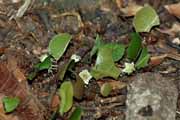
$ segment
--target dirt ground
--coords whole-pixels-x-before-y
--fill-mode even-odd
[[[12,116],[11,120],[21,118],[23,120],[36,120],[34,112],[43,117],[42,120],[66,120],[72,112],[76,106],[80,106],[84,112],[81,120],[125,120],[127,90],[127,86],[135,79],[137,75],[147,72],[155,73],[159,73],[164,77],[174,82],[180,92],[180,53],[179,55],[180,46],[171,42],[175,38],[180,38],[180,27],[173,31],[172,28],[174,24],[180,24],[180,18],[170,14],[164,6],[167,5],[179,2],[179,0],[151,0],[101,0],[99,3],[99,0],[32,0],[28,8],[23,15],[24,16],[18,18],[15,16],[19,8],[24,4],[23,0],[0,0],[0,60],[6,64],[10,72],[14,73],[17,80],[22,80],[23,90],[19,89],[25,97],[22,97],[23,100],[27,98],[26,94],[31,93],[30,99],[31,103],[26,102],[32,108],[28,110],[19,118],[19,114],[24,111],[23,107],[20,108],[12,114],[5,116],[6,120]],[[79,100],[74,98],[73,108],[63,116],[60,115],[56,112],[61,101],[58,96],[57,87],[58,89],[62,82],[57,80],[57,73],[68,61],[72,54],[77,54],[82,57],[82,61],[77,63],[73,71],[78,74],[81,70],[86,69],[90,70],[95,62],[95,58],[90,59],[89,55],[92,48],[97,34],[101,35],[103,39],[106,43],[112,42],[119,43],[128,44],[130,40],[128,35],[135,30],[132,23],[133,17],[128,15],[127,10],[132,8],[131,7],[127,8],[129,4],[135,2],[139,5],[149,4],[156,10],[160,20],[160,25],[154,28],[148,33],[141,33],[144,44],[146,44],[151,57],[157,57],[157,64],[153,63],[148,65],[148,67],[137,71],[130,75],[124,75],[116,80],[109,78],[105,78],[98,80],[92,79],[89,84],[85,86],[82,90],[77,91],[84,96]],[[70,33],[73,37],[65,53],[61,59],[53,64],[58,67],[50,73],[47,71],[42,71],[37,75],[35,79],[31,81],[27,80],[27,76],[34,70],[34,65],[39,62],[39,57],[47,52],[48,44],[52,37],[59,33]],[[106,81],[120,81],[123,85],[114,91],[107,97],[102,97],[100,94],[100,89],[99,85]],[[74,81],[77,79],[75,74],[67,73],[66,78]],[[7,93],[0,91],[2,95],[11,95],[10,88],[13,83],[6,84],[12,84],[7,87]],[[177,106],[177,110],[180,111],[180,99],[178,99]],[[34,105],[38,105],[41,112],[32,107]],[[180,114],[177,112],[176,119],[180,120]],[[119,62],[116,66],[121,66],[123,62]],[[161,57],[167,53],[169,57]],[[17,89],[12,92],[18,92],[18,89]],[[125,12],[120,9],[125,8]],[[20,106],[26,106],[25,102],[24,104]],[[1,113],[0,114],[0,120],[1,120]],[[3,76],[1,73],[1,79]]]

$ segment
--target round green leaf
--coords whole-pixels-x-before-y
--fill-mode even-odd
[[[160,24],[159,17],[156,12],[151,6],[147,5],[146,6],[139,10],[136,14],[133,20],[133,24],[135,28],[136,32],[149,32],[153,26],[159,25]]]
[[[53,56],[56,60],[59,60],[60,58],[64,53],[72,37],[70,34],[66,33],[60,33],[62,34],[55,35],[52,39],[49,44],[48,51],[49,49],[49,54]]]
[[[67,81],[63,82],[59,90],[61,100],[60,109],[59,111],[62,116],[63,114],[64,113],[70,110],[72,106],[73,102],[73,87],[71,82],[70,81]]]

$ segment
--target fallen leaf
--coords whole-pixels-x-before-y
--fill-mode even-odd
[[[176,4],[165,5],[165,7],[168,11],[169,13],[177,17],[180,17],[180,3],[176,3]]]
[[[70,34],[66,33],[60,33],[62,34],[55,35],[50,42],[48,48],[50,56],[51,55],[57,60],[61,59],[60,58],[64,53],[65,52],[68,45],[72,37]]]
[[[65,75],[72,63],[73,65],[74,63],[74,62],[71,58],[70,60],[65,62],[61,67],[61,69],[59,69],[57,75],[59,79],[60,80],[64,80]]]
[[[130,34],[131,40],[128,46],[127,51],[127,57],[131,60],[136,60],[138,55],[139,55],[140,52],[142,48],[141,39],[140,35],[137,33],[132,33]]]
[[[60,100],[58,95],[54,95],[51,102],[51,108],[55,110],[57,110],[58,106],[59,106]]]
[[[81,116],[83,111],[80,107],[77,107],[73,112],[69,119],[70,120],[81,120]]]
[[[73,83],[74,96],[76,99],[81,100],[83,98],[84,92],[84,81],[78,76],[80,75],[76,75],[76,80],[74,84]]]
[[[158,29],[160,28],[156,29],[162,33],[169,34],[167,35],[175,36],[176,34],[176,33],[180,32],[180,24],[178,23],[173,23],[172,27],[169,29]]]
[[[180,54],[176,53],[168,53],[167,56],[167,58],[169,58],[180,61]]]
[[[10,69],[11,67],[9,63],[8,68],[7,67],[6,63],[2,63],[1,61],[0,66],[0,93],[4,94],[5,96],[9,96],[16,97],[20,98],[22,105],[21,103],[17,109],[17,116],[21,119],[26,120],[39,119],[39,120],[43,119],[44,115],[43,111],[45,110],[42,104],[38,101],[36,97],[31,95],[31,99],[27,101],[28,97],[29,99],[30,92],[27,90],[29,90],[25,83],[27,81],[21,82],[19,81],[11,70],[13,70],[14,69],[13,67],[15,66],[12,66],[12,69]],[[22,111],[23,108],[23,113]],[[31,113],[30,115],[28,114]]]
[[[90,55],[91,57],[96,54],[99,48],[103,45],[105,44],[102,42],[102,38],[97,34],[94,45],[90,53]]]
[[[2,100],[5,96],[6,95],[0,94],[0,120],[20,120],[20,119],[16,114],[10,113],[12,114],[7,114],[5,113],[3,105]]]
[[[59,88],[59,93],[61,100],[60,107],[59,111],[62,116],[63,114],[71,109],[73,102],[73,86],[71,82],[70,81],[66,81],[62,83],[60,89]]]
[[[45,58],[42,62],[37,64],[36,66],[35,64],[35,68],[39,69],[37,70],[39,71],[49,69],[52,65],[52,60],[51,56],[49,56]]]
[[[149,61],[150,66],[156,66],[162,63],[167,56],[167,54],[163,54],[165,55],[153,56],[150,58],[150,63]]]
[[[115,62],[119,61],[123,56],[125,51],[125,46],[122,44],[112,43],[108,43],[110,44],[106,44],[105,47],[107,47],[111,49],[112,51],[112,57]]]
[[[16,79],[20,82],[27,80],[26,79],[26,78],[23,72],[22,73],[22,69],[19,68],[18,64],[17,60],[18,61],[14,56],[8,56],[7,66],[10,72],[12,72]]]
[[[143,48],[141,52],[140,56],[137,61],[135,65],[136,68],[138,69],[146,67],[148,64],[148,63],[150,56],[148,53],[148,52],[147,48]]]
[[[112,87],[109,83],[105,83],[101,86],[100,91],[101,95],[105,97],[107,97],[110,93],[112,91]]]
[[[159,17],[156,12],[151,6],[147,5],[146,6],[139,10],[136,14],[133,20],[133,25],[137,33],[138,32],[149,32],[153,26],[156,26],[160,24],[160,22]]]
[[[8,113],[13,112],[17,107],[20,103],[20,99],[17,97],[5,97],[2,99],[3,103],[5,112]]]
[[[121,7],[120,10],[121,11],[126,15],[124,16],[130,16],[128,17],[132,16],[136,15],[136,14],[139,10],[143,8],[143,6],[139,5],[134,2],[129,2],[128,6],[124,8]],[[117,0],[117,1],[118,1],[119,0]]]
[[[119,81],[115,80],[108,80],[102,81],[98,80],[97,82],[100,87],[102,86],[104,82],[105,82],[109,83],[112,87],[112,90],[118,90],[122,89],[128,85],[124,82]]]
[[[109,48],[105,46],[103,46],[99,49],[98,54],[96,61],[95,67],[93,67],[91,71],[91,75],[96,79],[99,79],[105,77],[111,77],[115,79],[117,79],[120,74],[120,70],[115,66],[112,56],[112,50]]]

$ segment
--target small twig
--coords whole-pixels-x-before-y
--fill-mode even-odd
[[[75,12],[67,12],[63,13],[59,15],[54,15],[51,17],[56,18],[67,16],[73,16],[77,17],[79,23],[79,27],[84,27],[84,25],[82,21],[81,16],[80,17],[79,13]]]
[[[120,95],[118,96],[106,98],[105,99],[99,98],[100,99],[100,103],[104,104],[109,103],[118,102],[122,104],[123,104],[126,98],[124,95]]]
[[[19,8],[16,14],[17,15],[12,15],[10,18],[11,21],[13,18],[21,18],[27,10],[29,7],[31,3],[31,0],[25,0],[24,4]]]

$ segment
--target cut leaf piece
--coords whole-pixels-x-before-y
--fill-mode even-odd
[[[64,53],[72,37],[70,34],[66,33],[60,33],[62,34],[55,35],[52,39],[49,44],[48,51],[49,49],[49,54],[53,56],[56,60],[59,60],[60,58]]]
[[[45,58],[44,61],[43,61],[35,66],[35,69],[36,67],[39,71],[43,70],[48,69],[52,66],[52,62],[51,58],[52,60],[51,56],[49,56]]]
[[[133,20],[133,24],[135,28],[136,32],[149,32],[153,26],[159,25],[160,24],[159,17],[156,12],[151,6],[147,5],[146,6],[139,10],[136,14]]]
[[[135,67],[134,63],[125,63],[125,68],[121,71],[128,74],[129,75],[135,71]]]
[[[80,78],[84,81],[85,84],[88,84],[90,80],[92,77],[92,76],[87,69],[83,70],[79,73]]]
[[[64,80],[65,75],[67,71],[71,65],[72,64],[74,64],[74,62],[71,58],[70,60],[64,63],[61,67],[61,69],[59,69],[57,74],[59,79],[62,80]]]
[[[131,42],[130,42],[128,47],[127,50],[127,56],[129,59],[134,61],[136,59],[140,52],[142,48],[141,42],[141,38],[139,34],[137,33],[131,33],[130,38],[131,36]]]
[[[112,57],[115,62],[120,60],[123,56],[125,51],[125,46],[121,44],[111,43],[107,44],[105,46],[111,49],[112,49]]]
[[[84,81],[79,77],[80,76],[76,74],[76,80],[73,84],[74,92],[74,97],[79,100],[81,100],[83,98],[84,92]]]
[[[4,97],[2,100],[5,112],[7,113],[12,112],[16,109],[20,102],[20,99],[16,97],[15,98],[9,97]]]
[[[112,90],[112,86],[108,83],[104,83],[101,88],[101,92],[100,90],[102,96],[107,97],[110,93]]]
[[[91,74],[95,79],[99,79],[105,77],[111,77],[115,79],[117,79],[120,74],[120,70],[115,66],[112,56],[112,49],[109,48],[105,46],[103,46],[99,49],[97,59],[96,58],[96,63],[95,68],[94,66],[91,72]]]
[[[59,111],[62,116],[63,114],[71,109],[73,102],[73,87],[71,82],[69,81],[65,81],[67,82],[63,82],[59,90],[61,100],[60,109]]]
[[[34,70],[36,71],[32,71],[32,72],[28,74],[27,79],[31,81],[32,80],[35,78],[38,72],[38,70]]]
[[[99,48],[103,45],[105,44],[102,42],[102,38],[98,35],[97,34],[95,41],[94,46],[91,51],[90,53],[90,57],[91,57],[96,54]]]
[[[83,111],[80,107],[77,107],[74,111],[69,119],[70,120],[81,120],[81,115]]]
[[[140,56],[137,61],[135,65],[136,68],[139,69],[147,66],[148,64],[148,63],[150,56],[148,53],[148,52],[147,48],[143,48]]]

